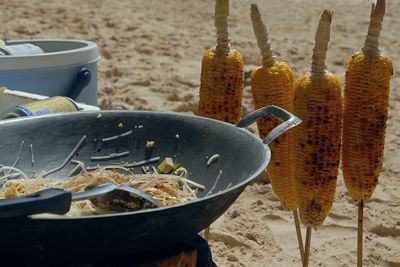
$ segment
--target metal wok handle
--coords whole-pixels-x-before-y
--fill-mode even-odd
[[[303,121],[291,113],[277,106],[271,105],[272,106],[267,106],[259,109],[249,114],[240,120],[240,121],[237,125],[237,127],[243,128],[247,127],[261,118],[268,115],[271,115],[283,122],[283,123],[274,128],[267,136],[264,140],[263,143],[267,145],[284,132],[300,124]]]

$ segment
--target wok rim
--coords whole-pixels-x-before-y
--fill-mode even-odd
[[[88,110],[86,111],[74,112],[51,114],[40,116],[16,118],[0,121],[0,127],[9,124],[22,124],[26,121],[35,120],[44,121],[48,118],[67,117],[72,115],[77,116],[87,116],[92,114],[96,116],[100,113],[101,115],[108,114],[116,114],[120,113],[131,114],[143,114],[144,116],[147,114],[158,115],[156,114],[171,115],[185,118],[192,118],[199,120],[209,121],[213,123],[222,124],[231,128],[242,132],[252,138],[264,148],[263,151],[264,159],[261,165],[248,178],[237,184],[229,188],[210,195],[186,202],[174,205],[136,211],[95,215],[91,215],[68,217],[43,217],[37,218],[29,216],[27,217],[21,217],[25,220],[45,221],[74,220],[79,221],[85,219],[93,220],[94,219],[104,219],[125,216],[131,216],[137,214],[142,214],[174,209],[179,208],[218,197],[228,192],[237,190],[239,188],[246,185],[258,176],[261,172],[265,170],[268,165],[271,158],[271,152],[268,146],[256,135],[252,133],[245,128],[241,128],[229,123],[213,119],[192,114],[188,114],[175,112],[171,112],[142,110]]]

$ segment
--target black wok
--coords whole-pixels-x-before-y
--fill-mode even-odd
[[[0,164],[11,166],[16,161],[22,140],[24,141],[17,167],[29,175],[34,171],[54,169],[64,161],[83,135],[88,136],[73,158],[92,166],[100,162],[91,162],[89,157],[130,151],[129,155],[121,159],[132,162],[158,156],[162,159],[170,155],[190,172],[189,179],[204,185],[207,190],[198,194],[199,199],[184,204],[134,212],[81,217],[61,218],[30,218],[24,217],[0,219],[0,253],[3,259],[10,259],[15,255],[21,260],[38,262],[42,260],[47,262],[51,259],[64,259],[80,261],[95,257],[100,261],[104,257],[115,256],[128,253],[136,255],[169,246],[194,236],[213,222],[226,211],[250,182],[265,169],[270,159],[270,151],[267,144],[284,131],[300,123],[299,119],[277,107],[269,106],[254,112],[246,117],[236,126],[218,121],[196,116],[168,113],[136,111],[115,111],[85,112],[53,115],[4,121],[0,122]],[[270,133],[264,143],[257,137],[243,128],[249,125],[261,117],[271,114],[284,122]],[[73,166],[68,164],[63,168],[51,176],[64,178]],[[207,158],[219,153],[219,160],[207,168]],[[221,169],[222,174],[212,193],[206,195],[213,186]],[[146,141],[156,141],[152,150],[146,149]],[[33,167],[29,145],[32,144],[35,163]],[[121,135],[117,138],[106,138]]]

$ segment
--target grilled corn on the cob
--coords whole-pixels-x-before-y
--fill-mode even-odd
[[[316,35],[316,41],[313,53],[311,73],[304,73],[296,83],[295,89],[294,112],[304,122],[295,129],[296,186],[299,205],[300,218],[307,227],[317,227],[321,225],[331,208],[335,193],[340,155],[342,118],[342,100],[339,80],[335,75],[326,70],[325,59],[330,37],[330,28],[332,15],[330,11],[325,10],[321,16]]]
[[[251,88],[255,110],[268,105],[276,105],[293,113],[294,83],[294,75],[292,70],[288,64],[284,62],[276,61],[273,56],[266,25],[263,22],[257,5],[251,4],[251,16],[253,28],[262,57],[261,62],[262,66],[254,70],[251,77]],[[289,210],[293,210],[297,208],[297,200],[294,182],[294,161],[293,154],[294,136],[292,131],[288,131],[277,138],[269,145],[272,154],[270,162],[267,169],[269,178],[274,192],[280,200],[284,209]],[[264,139],[271,130],[281,123],[276,119],[272,117],[265,117],[257,121],[260,138]]]
[[[243,91],[243,79],[244,61],[239,51],[231,49],[229,43],[227,25],[227,20],[229,13],[229,0],[216,0],[215,15],[215,23],[217,30],[217,44],[216,48],[206,50],[202,59],[201,78],[200,93],[199,110],[198,115],[220,120],[235,124],[239,122],[241,114],[242,99]]]
[[[344,94],[344,108],[343,141],[342,161],[345,184],[354,202],[366,201],[369,200],[378,182],[378,177],[381,170],[383,155],[386,123],[388,115],[388,104],[390,85],[390,79],[393,73],[392,61],[379,48],[378,38],[380,34],[381,26],[385,9],[385,1],[378,0],[377,4],[373,9],[371,16],[371,20],[365,45],[361,52],[357,52],[351,57],[346,70]]]

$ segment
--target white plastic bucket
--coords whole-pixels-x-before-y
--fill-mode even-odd
[[[87,84],[75,100],[92,105],[97,105],[97,61],[100,59],[96,43],[82,40],[19,40],[6,42],[8,45],[28,43],[38,46],[46,53],[42,54],[21,56],[4,56],[0,57],[0,85],[12,89],[37,94],[49,96],[68,96],[76,84],[78,79],[79,74],[83,69],[90,73],[90,78]]]

